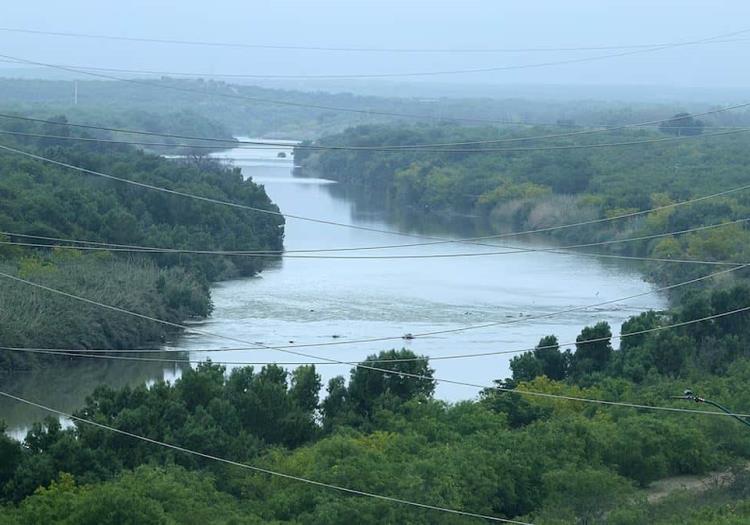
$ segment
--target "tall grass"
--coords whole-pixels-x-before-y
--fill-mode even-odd
[[[62,259],[24,259],[17,263],[0,264],[3,272],[98,302],[171,322],[179,322],[187,318],[207,316],[212,308],[209,292],[206,286],[180,268],[161,269],[149,262],[92,256],[81,256]],[[169,335],[170,329],[164,325],[90,304],[4,278],[0,282],[0,346],[87,349],[133,348],[162,341]],[[0,368],[26,368],[33,361],[28,354],[0,350]]]

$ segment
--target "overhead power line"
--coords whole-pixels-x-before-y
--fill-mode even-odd
[[[490,386],[440,378],[376,367],[359,363],[352,365],[358,368],[410,378],[427,380],[481,389],[490,388],[500,391],[535,397],[564,400],[612,406],[663,411],[726,416],[724,412],[704,411],[612,401],[548,393],[515,388],[508,388],[497,385]],[[348,362],[309,354],[279,347],[273,347],[199,329],[178,323],[167,321],[99,302],[5,273],[0,271],[1,277],[88,304],[168,326],[192,332],[269,350],[277,350],[281,352],[316,360],[323,360],[340,365],[353,366]],[[735,268],[711,274],[672,286],[679,286],[726,274],[740,268]],[[446,330],[431,333],[447,333],[465,330],[461,329]],[[491,326],[488,324],[475,326]],[[637,295],[645,295],[650,292]]]
[[[40,66],[58,70],[77,73],[96,78],[117,81],[159,89],[165,89],[180,92],[212,96],[256,103],[269,104],[292,107],[298,107],[331,111],[338,111],[369,115],[428,120],[466,122],[493,124],[502,124],[503,121],[488,119],[438,116],[432,115],[423,115],[341,107],[290,101],[248,96],[237,93],[230,93],[218,91],[208,91],[164,83],[156,83],[140,80],[119,77],[107,74],[87,71],[65,66],[35,61],[3,54],[0,54],[0,58],[9,59],[32,65]]]
[[[509,320],[494,321],[481,324],[467,325],[456,328],[410,334],[411,338],[419,338],[467,331],[497,326],[511,325],[530,320],[548,319],[565,314],[618,303],[641,297],[675,289],[718,276],[728,274],[746,266],[738,266],[697,278],[631,295],[588,305],[578,306],[556,311],[547,314],[535,315]],[[403,340],[404,335],[395,335],[349,340],[330,341],[323,343],[300,343],[270,346],[257,342],[249,343],[242,341],[255,347],[277,349],[288,349],[318,347],[338,346],[365,343],[373,343],[399,341]],[[46,289],[47,287],[7,274],[0,273],[0,277]],[[48,290],[85,302],[91,302],[90,300],[55,290],[55,289]],[[121,312],[119,308],[93,302],[97,306],[99,306]],[[187,328],[188,331],[203,334],[205,331]],[[140,314],[122,311],[122,312],[142,318]],[[161,321],[146,317],[147,319],[157,322]],[[182,324],[174,327],[183,328]],[[219,335],[218,338],[227,338]],[[351,364],[347,362],[343,364]]]
[[[227,464],[267,475],[286,479],[359,496],[372,498],[409,506],[451,514],[499,522],[523,525],[533,525],[529,523],[444,507],[426,504],[345,487],[288,474],[208,454],[150,438],[126,431],[45,406],[25,399],[6,392],[0,391],[0,395],[18,402],[41,409],[65,418],[152,444],[187,454]]]
[[[301,79],[316,80],[349,79],[405,78],[414,77],[430,77],[469,74],[476,74],[541,68],[592,62],[628,56],[644,54],[688,46],[723,43],[727,42],[726,38],[750,32],[750,29],[691,41],[672,43],[651,47],[633,49],[600,55],[514,65],[491,66],[463,69],[399,72],[359,73],[327,74],[249,74],[245,73],[223,74],[199,73],[99,67],[75,65],[63,65],[65,67],[88,71],[108,72],[125,74],[179,76],[193,78],[211,77],[233,79]]]
[[[7,245],[55,249],[63,249],[87,251],[101,251],[152,254],[198,254],[224,256],[240,256],[274,258],[278,257],[302,259],[384,260],[452,258],[462,258],[505,255],[525,253],[560,253],[564,255],[575,255],[581,252],[562,252],[560,251],[650,240],[681,235],[747,223],[750,218],[743,218],[680,230],[626,238],[559,246],[554,248],[530,248],[502,245],[495,245],[509,249],[502,251],[467,252],[426,254],[366,255],[322,255],[318,253],[310,254],[306,250],[286,251],[232,251],[161,248],[133,245],[123,247],[104,243],[94,243],[99,246],[71,245],[57,245],[12,241],[0,241],[0,245]],[[738,262],[675,260],[667,258],[653,258],[657,262],[673,262],[736,266],[743,264]],[[0,234],[23,237],[38,237],[32,235],[16,234],[12,232],[0,232]],[[87,243],[80,240],[68,240],[67,242]],[[45,240],[54,238],[39,236]],[[644,261],[653,259],[644,257]]]
[[[0,144],[0,149],[76,171],[117,181],[151,190],[207,202],[255,212],[280,216],[287,218],[353,229],[401,236],[434,239],[430,242],[406,244],[400,245],[402,247],[420,245],[427,245],[460,242],[470,242],[529,234],[556,231],[573,227],[596,224],[626,218],[639,216],[650,212],[672,208],[730,194],[750,188],[750,184],[692,199],[639,211],[614,216],[568,224],[541,228],[512,233],[481,236],[465,239],[447,239],[438,237],[419,235],[340,222],[303,216],[275,211],[207,197],[170,189],[136,181],[73,165]]]
[[[343,52],[410,53],[507,53],[530,52],[573,51],[591,51],[647,48],[669,46],[682,43],[676,42],[642,43],[617,45],[562,46],[483,48],[450,47],[444,48],[420,48],[398,47],[390,48],[374,47],[330,46],[283,44],[223,42],[212,41],[122,36],[71,32],[48,31],[20,28],[0,27],[0,31],[5,32],[49,36],[145,43],[250,49],[261,49],[307,51]],[[744,39],[722,41],[743,41]]]
[[[404,336],[367,338],[352,341],[282,346],[272,346],[257,342],[253,342],[188,326],[183,324],[167,321],[115,306],[106,304],[12,275],[0,271],[0,277],[94,306],[152,322],[198,334],[221,339],[268,350],[275,350],[292,355],[314,360],[324,360],[333,364],[337,364],[391,374],[395,371],[382,368],[304,353],[293,349],[305,347],[317,347],[367,342],[380,342],[403,338]],[[667,286],[618,299],[605,301],[592,305],[579,306],[547,314],[538,315],[510,321],[497,321],[448,329],[437,330],[415,334],[411,337],[421,337],[454,333],[516,323],[524,320],[551,318],[562,314],[610,304],[669,290],[728,274],[747,267],[739,266]],[[449,384],[486,388],[486,386],[446,379],[429,377],[421,375],[398,372],[401,376],[422,379],[428,379]],[[544,393],[497,388],[502,391],[510,391],[535,396],[550,397]],[[568,398],[584,402],[586,398]]]
[[[310,145],[286,146],[290,149],[296,149],[318,151],[346,151],[391,152],[405,153],[412,152],[448,153],[502,153],[589,149],[593,149],[676,142],[721,136],[739,134],[749,132],[750,128],[731,128],[723,131],[626,141],[582,144],[571,144],[548,146],[538,146],[495,148],[490,147],[472,148],[447,148],[441,147],[435,148],[361,147]],[[129,141],[92,137],[81,137],[0,130],[0,134],[5,135],[71,141],[126,145],[134,145],[154,147],[177,147],[215,150],[216,146],[186,144]],[[232,149],[253,150],[276,150],[283,146],[270,144],[265,146],[260,145],[247,147],[241,145]],[[225,157],[206,157],[218,161],[242,161],[246,159],[236,159]]]
[[[110,245],[106,243],[93,243],[100,246],[68,245],[46,244],[29,242],[7,241],[0,240],[0,245],[4,245],[48,249],[59,249],[79,251],[98,251],[136,253],[156,255],[163,254],[181,254],[253,257],[257,256],[268,257],[283,257],[287,252],[280,252],[276,253],[266,252],[255,253],[251,252],[242,252],[178,249],[158,249],[116,248],[117,245]],[[735,266],[747,263],[739,262],[671,258],[659,257],[636,256],[602,253],[574,251],[561,251],[561,248],[538,248],[533,251],[570,256],[580,256],[585,257],[661,263],[706,265],[713,266]],[[0,232],[0,235],[13,235],[23,237],[41,237],[5,232]],[[77,241],[46,237],[42,239],[72,242],[89,242],[87,241]],[[297,258],[332,258],[327,256],[308,257],[297,256]],[[482,246],[491,246],[487,244],[478,244]],[[491,253],[485,253],[482,255],[494,255]],[[357,248],[343,249],[349,251]],[[115,248],[109,248],[105,246],[115,246]],[[297,250],[290,250],[290,252],[297,252]],[[509,253],[519,253],[514,251]]]
[[[35,61],[0,53],[0,58],[9,59],[27,64],[80,74],[95,78],[126,83],[153,88],[185,93],[198,94],[204,96],[211,96],[260,104],[265,104],[323,110],[328,111],[341,111],[355,114],[424,120],[468,122],[491,124],[497,124],[502,122],[490,119],[451,117],[392,112],[365,109],[347,108],[317,104],[271,99],[217,91],[208,91],[181,86],[120,77],[103,73],[97,73],[65,66]]]
[[[710,321],[750,311],[750,306],[748,306],[699,318],[612,336],[571,341],[548,345],[540,345],[519,349],[462,354],[427,356],[408,358],[382,359],[365,359],[357,361],[347,361],[346,363],[353,366],[359,364],[417,362],[426,360],[435,361],[479,358],[522,353],[534,351],[584,345],[650,334]],[[158,354],[181,353],[210,353],[254,350],[258,347],[196,349],[182,350],[148,349],[76,349],[12,347],[0,346],[0,350],[60,356],[133,361],[164,362],[179,364],[196,364],[206,360],[164,358],[148,358],[107,354]],[[273,365],[339,365],[326,361],[228,361],[210,359],[213,364],[234,366]]]
[[[0,118],[10,119],[95,130],[131,134],[213,142],[223,146],[230,145],[232,150],[239,147],[252,146],[264,147],[269,146],[303,149],[316,149],[354,151],[396,151],[427,148],[437,148],[458,146],[487,145],[547,139],[568,138],[574,136],[591,135],[642,127],[662,125],[672,123],[678,119],[674,117],[613,126],[609,126],[558,133],[521,137],[513,137],[497,139],[399,145],[361,146],[341,145],[291,144],[283,141],[234,139],[207,137],[100,126],[63,122],[4,113],[0,113]],[[691,114],[693,118],[709,116],[744,108],[750,107],[750,102],[746,102],[722,107]],[[513,122],[502,121],[494,123],[505,124],[518,124]],[[742,130],[746,128],[709,128],[713,129],[727,129]],[[544,124],[525,124],[531,126]],[[679,125],[673,127],[684,128]],[[465,152],[465,148],[460,151]]]

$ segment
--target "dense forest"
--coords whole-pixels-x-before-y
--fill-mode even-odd
[[[679,116],[657,129],[621,130],[587,134],[585,129],[537,128],[520,131],[448,126],[362,126],[315,141],[314,146],[397,147],[428,143],[495,141],[500,143],[446,147],[450,152],[416,151],[316,150],[299,147],[295,155],[304,172],[314,172],[379,196],[387,205],[404,213],[428,213],[437,220],[448,221],[457,214],[477,215],[494,233],[542,229],[562,224],[595,221],[592,225],[549,232],[563,245],[639,237],[653,237],[635,242],[612,242],[603,249],[624,255],[662,258],[747,262],[750,258],[750,236],[745,223],[750,203],[750,191],[739,191],[686,206],[671,206],[677,203],[746,185],[746,167],[750,161],[747,135],[743,129],[715,129],[696,118]],[[706,267],[662,263],[650,265],[647,270],[656,281],[663,282],[700,275]],[[639,212],[665,206],[658,212],[606,223],[607,218]],[[713,226],[724,222],[733,224],[675,236],[662,234],[705,226]],[[549,140],[524,140],[527,136],[571,134]],[[608,143],[633,145],[596,147]],[[462,149],[490,151],[464,153]]]
[[[535,351],[520,355],[512,361],[513,377],[497,382],[504,390],[487,388],[474,400],[448,404],[432,397],[436,383],[428,359],[406,350],[384,352],[368,357],[391,374],[356,366],[348,377],[332,378],[321,398],[321,380],[314,366],[301,366],[290,372],[278,366],[235,368],[228,375],[224,367],[207,362],[186,371],[177,382],[120,389],[98,388],[76,416],[152,439],[284,474],[428,504],[543,524],[743,523],[750,519],[750,476],[745,468],[750,456],[749,429],[730,417],[647,410],[538,397],[524,391],[687,409],[697,406],[669,399],[687,386],[716,401],[740,407],[750,406],[749,312],[662,332],[647,330],[749,304],[750,288],[739,287],[721,291],[692,293],[680,308],[633,317],[622,326],[625,337],[618,350],[613,350],[610,327],[602,323],[583,329],[574,352],[558,349],[555,336],[544,337]],[[5,460],[0,468],[1,524],[59,523],[138,524],[187,523],[472,523],[478,520],[358,496],[227,465],[138,440],[78,421],[64,429],[55,417],[33,426],[23,443],[0,437],[0,450]],[[724,470],[724,482],[695,493],[676,491],[657,497],[647,488],[651,482],[670,476],[707,473]]]
[[[0,243],[0,266],[3,272],[102,302],[135,309],[140,312],[174,322],[209,315],[211,308],[208,283],[223,278],[254,275],[263,268],[263,260],[250,257],[213,257],[175,253],[143,255],[114,252],[91,252],[49,248],[63,243],[48,239],[76,239],[98,242],[198,250],[281,250],[283,235],[283,218],[277,215],[251,212],[143,189],[4,151],[0,155],[0,225],[1,241],[43,245],[37,249]],[[261,187],[243,179],[240,171],[203,158],[170,160],[126,146],[31,137],[4,138],[3,143],[61,162],[153,185],[278,212]],[[168,335],[163,328],[141,320],[133,320],[89,305],[72,310],[64,298],[4,278],[0,284],[0,338],[5,346],[72,348],[131,348],[148,343],[163,341]],[[15,124],[12,130],[26,133],[59,136],[74,132],[61,124],[23,124]],[[30,362],[28,355],[3,352],[0,357],[0,368],[26,367]]]

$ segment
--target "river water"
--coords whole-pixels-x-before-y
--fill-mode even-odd
[[[212,290],[215,309],[211,318],[196,324],[201,330],[244,341],[273,346],[296,344],[332,344],[336,345],[290,349],[312,355],[315,359],[261,348],[208,352],[204,350],[253,346],[204,335],[185,334],[164,349],[186,351],[193,360],[210,357],[215,361],[257,362],[322,360],[357,361],[384,349],[407,347],[419,354],[441,356],[522,349],[534,345],[543,335],[556,334],[562,342],[574,341],[583,326],[606,319],[616,333],[624,319],[645,309],[666,307],[666,298],[655,293],[598,307],[583,307],[654,290],[641,279],[637,266],[626,262],[580,256],[529,252],[513,254],[447,258],[409,259],[283,259],[257,277],[218,283]],[[234,150],[222,154],[264,187],[283,212],[388,231],[429,234],[457,238],[476,234],[467,220],[421,220],[405,221],[403,213],[388,212],[370,196],[355,195],[323,178],[293,176],[291,149],[267,150]],[[75,410],[98,384],[118,386],[179,377],[181,367],[163,363],[92,360],[63,370],[44,370],[14,376],[6,384],[9,391],[66,410]],[[415,238],[287,219],[285,242],[286,250],[353,247],[420,242]],[[431,361],[436,377],[487,385],[509,375],[509,354],[483,357]],[[337,254],[356,255],[479,253],[493,250],[477,245],[453,243],[428,246]],[[19,436],[42,412],[1,401],[0,417],[8,422],[10,432]],[[474,397],[478,389],[439,382],[436,395],[452,401]],[[447,330],[500,321],[497,326],[405,340],[401,335]],[[348,376],[350,365],[322,364],[318,368],[325,381],[338,374]],[[542,249],[551,245],[514,239],[512,245]],[[395,339],[376,343],[357,343],[353,340],[386,337]],[[580,310],[553,315],[576,307]]]

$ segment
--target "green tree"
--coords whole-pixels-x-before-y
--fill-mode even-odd
[[[620,351],[625,351],[642,345],[649,335],[648,333],[640,333],[644,331],[652,330],[658,326],[660,317],[658,313],[652,310],[650,310],[630,318],[624,322],[621,327],[621,335],[625,337],[620,338]]]
[[[290,395],[292,399],[302,410],[311,414],[317,410],[319,402],[319,393],[322,387],[320,374],[317,374],[314,364],[309,366],[301,366],[295,369],[292,374]]]
[[[511,359],[509,365],[512,372],[512,378],[514,382],[531,381],[536,377],[543,374],[543,363],[537,358],[533,352],[526,352],[520,355],[515,356]]]
[[[611,329],[607,322],[601,321],[591,327],[585,327],[577,338],[576,350],[572,357],[572,368],[575,374],[579,376],[590,373],[604,370],[609,362],[613,352],[611,344]]]
[[[565,378],[567,374],[569,355],[560,351],[557,337],[553,335],[542,337],[534,351],[534,355],[541,364],[543,374],[549,378],[555,380],[561,380]]]
[[[347,399],[356,413],[368,417],[372,415],[373,408],[386,397],[400,403],[419,396],[431,397],[435,388],[435,382],[432,378],[433,371],[429,366],[427,358],[417,359],[416,354],[406,349],[384,351],[376,355],[369,355],[367,361],[378,361],[372,364],[365,362],[363,367],[358,367],[352,370],[347,393]],[[403,359],[409,359],[409,361],[399,361]],[[377,368],[377,371],[367,367]]]
[[[22,451],[20,443],[8,437],[5,433],[7,428],[4,422],[0,421],[0,457],[3,461],[0,461],[0,488],[4,487],[13,477],[22,460]]]
[[[224,385],[224,375],[226,370],[224,366],[212,363],[210,360],[200,363],[195,369],[189,368],[184,371],[182,376],[177,384],[178,393],[186,405],[189,410],[193,410],[199,406],[207,407],[211,400],[220,396]]]
[[[341,375],[330,379],[327,386],[327,394],[321,404],[322,413],[324,418],[324,425],[328,431],[338,422],[342,421],[350,407],[348,396],[348,392],[345,378]]]

